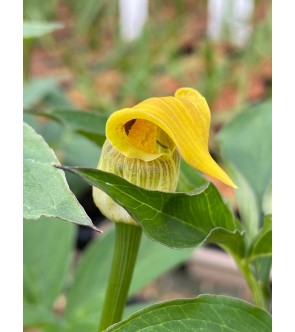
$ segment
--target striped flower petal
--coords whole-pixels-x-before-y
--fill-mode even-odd
[[[144,161],[150,161],[160,157],[166,153],[172,153],[176,147],[185,161],[193,167],[206,174],[211,176],[236,189],[236,186],[230,178],[211,157],[208,148],[209,131],[211,118],[209,108],[205,99],[200,93],[193,89],[189,88],[182,88],[177,90],[174,97],[167,97],[151,98],[144,101],[131,108],[126,108],[113,113],[107,121],[106,130],[106,137],[112,144],[118,150],[127,157],[140,159]]]

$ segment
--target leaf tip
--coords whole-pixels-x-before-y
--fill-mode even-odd
[[[98,228],[94,225],[91,225],[91,228],[97,232],[101,234],[105,233],[102,231],[104,230],[102,230]]]
[[[68,166],[64,166],[59,164],[53,164],[54,167],[60,169],[65,170],[70,168]]]

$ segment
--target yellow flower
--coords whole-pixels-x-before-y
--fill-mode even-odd
[[[178,152],[188,164],[202,172],[209,175],[236,189],[236,186],[230,178],[212,158],[208,150],[208,142],[211,117],[209,108],[205,99],[199,92],[190,88],[180,88],[176,92],[174,97],[166,97],[150,98],[131,108],[126,108],[113,113],[109,118],[106,125],[106,142],[103,147],[98,168],[121,176],[133,183],[145,188],[166,191],[175,191],[178,177],[179,163]],[[96,204],[108,218],[114,219],[114,209],[115,204],[111,208],[107,202],[108,196],[94,187],[94,199]],[[123,219],[128,222],[129,214],[119,206],[126,214]],[[110,208],[113,212],[110,217]],[[147,171],[146,167],[152,170]]]

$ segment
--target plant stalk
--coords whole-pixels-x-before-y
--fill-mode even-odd
[[[253,304],[268,311],[269,309],[269,297],[268,297],[262,284],[255,277],[252,270],[251,270],[249,261],[247,259],[243,259],[235,254],[234,252],[227,247],[226,246],[222,246],[234,259],[238,267],[245,279],[251,291],[253,302]]]
[[[100,326],[98,331],[103,331],[111,325],[121,320],[125,306],[132,277],[141,239],[142,231],[140,227],[130,224],[119,222],[115,222],[116,232],[115,246],[111,270],[101,318]]]
[[[265,296],[263,288],[260,282],[254,277],[253,273],[250,268],[248,263],[241,263],[240,266],[241,271],[243,274],[251,290],[253,301],[255,305],[268,311],[269,310],[268,305],[268,301]]]

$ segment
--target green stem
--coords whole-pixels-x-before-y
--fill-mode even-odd
[[[269,297],[262,284],[259,280],[256,279],[254,274],[250,267],[250,262],[246,259],[244,259],[238,256],[230,249],[226,246],[222,246],[234,259],[237,265],[244,277],[251,291],[253,302],[256,306],[260,307],[268,311],[269,309]]]
[[[261,308],[268,310],[268,302],[265,296],[263,288],[259,281],[257,280],[256,279],[254,275],[249,266],[249,262],[246,262],[241,264],[240,268],[246,279],[251,290],[252,295],[254,304]]]
[[[101,332],[111,325],[121,320],[125,306],[136,260],[140,244],[142,231],[140,227],[130,224],[120,222],[116,222],[116,239],[111,271],[103,309],[99,329]]]
[[[249,262],[245,260],[236,259],[237,265],[239,266],[240,270],[243,274],[247,282],[252,294],[253,302],[255,305],[267,310],[268,310],[268,301],[265,296],[263,288],[261,284],[255,277],[249,266]]]

